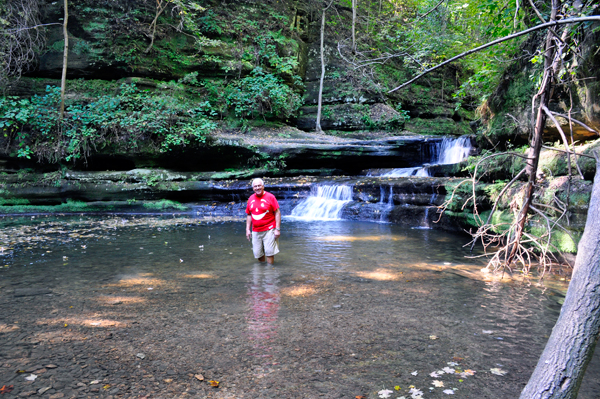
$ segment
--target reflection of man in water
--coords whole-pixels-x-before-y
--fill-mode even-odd
[[[246,210],[247,215],[246,222],[246,236],[252,243],[254,256],[261,262],[267,261],[270,265],[274,263],[274,255],[279,254],[278,239],[280,235],[281,215],[278,203],[274,195],[264,190],[264,183],[262,179],[257,178],[252,181],[252,186],[254,193],[249,199]]]
[[[248,295],[247,302],[249,306],[246,318],[248,325],[249,335],[249,339],[254,342],[254,346],[256,350],[255,356],[260,357],[272,357],[271,349],[272,341],[277,333],[277,323],[280,298],[280,292],[278,286],[278,273],[277,269],[269,265],[265,266],[255,264],[251,274],[252,278],[248,285]]]

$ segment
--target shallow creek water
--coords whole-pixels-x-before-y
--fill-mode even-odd
[[[285,220],[275,267],[254,262],[243,221],[210,222],[189,218],[129,217],[2,219],[0,233],[0,385],[14,385],[6,399],[29,393],[32,397],[221,398],[377,398],[379,390],[390,389],[392,398],[404,397],[443,398],[517,398],[535,365],[560,310],[566,282],[552,281],[552,290],[529,282],[493,279],[480,272],[482,261],[465,258],[465,237],[432,230],[406,229],[396,225],[340,221],[308,222]],[[597,354],[587,372],[579,398],[600,398],[600,364]]]

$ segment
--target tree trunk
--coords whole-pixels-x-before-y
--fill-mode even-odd
[[[59,116],[62,121],[64,116],[65,100],[66,78],[67,71],[68,51],[69,47],[68,38],[68,32],[67,28],[68,20],[68,0],[64,0],[64,11],[63,32],[64,40],[63,63],[61,83],[61,100],[59,112]]]
[[[356,36],[355,32],[356,22],[357,4],[357,0],[352,0],[352,53],[355,54],[357,49],[356,44]]]
[[[325,72],[324,46],[325,15],[326,9],[328,8],[323,8],[322,13],[320,44],[321,69],[321,73],[319,89],[318,100],[318,104],[315,130],[320,133],[322,130],[320,122],[321,121],[322,101],[322,95],[324,82]]]
[[[596,173],[584,232],[578,247],[578,253],[572,277],[561,312],[546,346],[528,383],[521,393],[520,399],[576,399],[585,370],[591,358],[600,333],[600,217],[600,160],[596,153]]]
[[[546,123],[546,114],[543,109],[548,106],[553,89],[554,81],[554,71],[553,64],[557,53],[556,48],[553,44],[554,35],[549,29],[546,38],[544,57],[544,71],[541,86],[537,94],[539,98],[539,102],[532,138],[531,145],[527,152],[528,159],[526,166],[526,172],[528,176],[528,182],[526,188],[522,206],[516,221],[516,228],[513,237],[509,239],[508,245],[510,249],[510,253],[505,264],[510,266],[518,250],[528,217],[528,213],[532,202],[536,179],[540,153],[543,140],[543,133]],[[558,7],[558,0],[552,0],[552,6],[551,21],[555,21]]]

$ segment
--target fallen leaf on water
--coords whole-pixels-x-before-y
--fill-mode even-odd
[[[378,396],[381,398],[389,398],[393,391],[386,389],[385,389],[378,392]]]
[[[209,380],[209,384],[213,387],[219,387],[219,381],[213,380]]]
[[[194,375],[195,378],[200,381],[204,381],[204,379],[203,375],[199,374]]]
[[[449,367],[445,367],[442,369],[445,373],[450,374],[454,374],[455,372],[455,370]]]
[[[3,385],[1,389],[0,387],[0,394],[9,393],[13,390],[14,386],[12,385],[8,385],[10,386]]]
[[[416,376],[418,375],[418,371],[415,371],[411,372],[411,375]]]
[[[173,382],[173,379],[167,378],[169,379],[166,379],[162,380],[166,383],[170,383]]]
[[[90,382],[90,386],[91,385],[99,384],[100,382],[100,380],[94,380]]]
[[[452,367],[458,366],[459,364],[455,362],[448,362],[447,364]]]
[[[32,381],[33,381],[39,376],[32,374],[28,375],[30,376],[25,377],[25,380]]]
[[[508,371],[503,370],[500,368],[493,368],[489,370],[491,373],[497,375],[502,376],[508,373],[506,372]]]
[[[472,376],[474,375],[476,371],[468,369],[466,370],[465,370],[459,374],[462,377]]]
[[[437,372],[434,372],[430,373],[430,376],[434,378],[438,378],[441,374],[440,374]]]
[[[397,385],[397,386],[394,387],[394,389],[398,391],[399,390],[401,390],[401,387]]]
[[[431,335],[428,337],[432,340],[435,340],[439,338],[435,335]]]
[[[103,386],[103,389],[107,390],[108,389],[112,386],[109,384],[107,384]]]
[[[355,399],[366,399],[366,397],[362,395],[359,395],[355,396]]]
[[[432,384],[436,387],[444,387],[444,383],[443,382],[438,380],[434,380],[433,382],[432,380]]]
[[[450,395],[453,395],[454,394],[454,390],[452,389],[446,389],[448,390],[444,390],[443,393]]]

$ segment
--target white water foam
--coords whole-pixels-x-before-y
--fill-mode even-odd
[[[472,148],[471,143],[471,139],[467,136],[463,136],[456,139],[452,139],[444,138],[440,145],[438,159],[436,163],[441,165],[450,164],[455,164],[461,162],[467,158],[470,153]]]
[[[384,186],[380,186],[380,200],[378,204],[381,208],[380,213],[380,217],[379,222],[383,223],[387,223],[388,219],[388,215],[394,206],[393,197],[393,186],[389,186],[389,194],[386,199]]]
[[[433,148],[433,152],[431,161],[431,165],[435,165],[456,164],[466,159],[470,153],[472,148],[471,144],[471,140],[469,136],[462,136],[456,139],[445,138],[440,142],[435,144]],[[427,166],[422,167],[404,168],[398,168],[382,175],[385,177],[407,177],[411,176],[424,177],[429,177],[430,175]]]
[[[322,185],[311,187],[311,195],[296,206],[292,211],[289,217],[298,220],[341,220],[340,214],[344,206],[348,203],[352,201],[352,186],[342,185],[334,185],[330,186]]]
[[[415,167],[411,168],[397,168],[393,170],[382,175],[382,176],[387,177],[408,177],[412,176],[423,177],[428,177],[430,176],[426,167]]]

